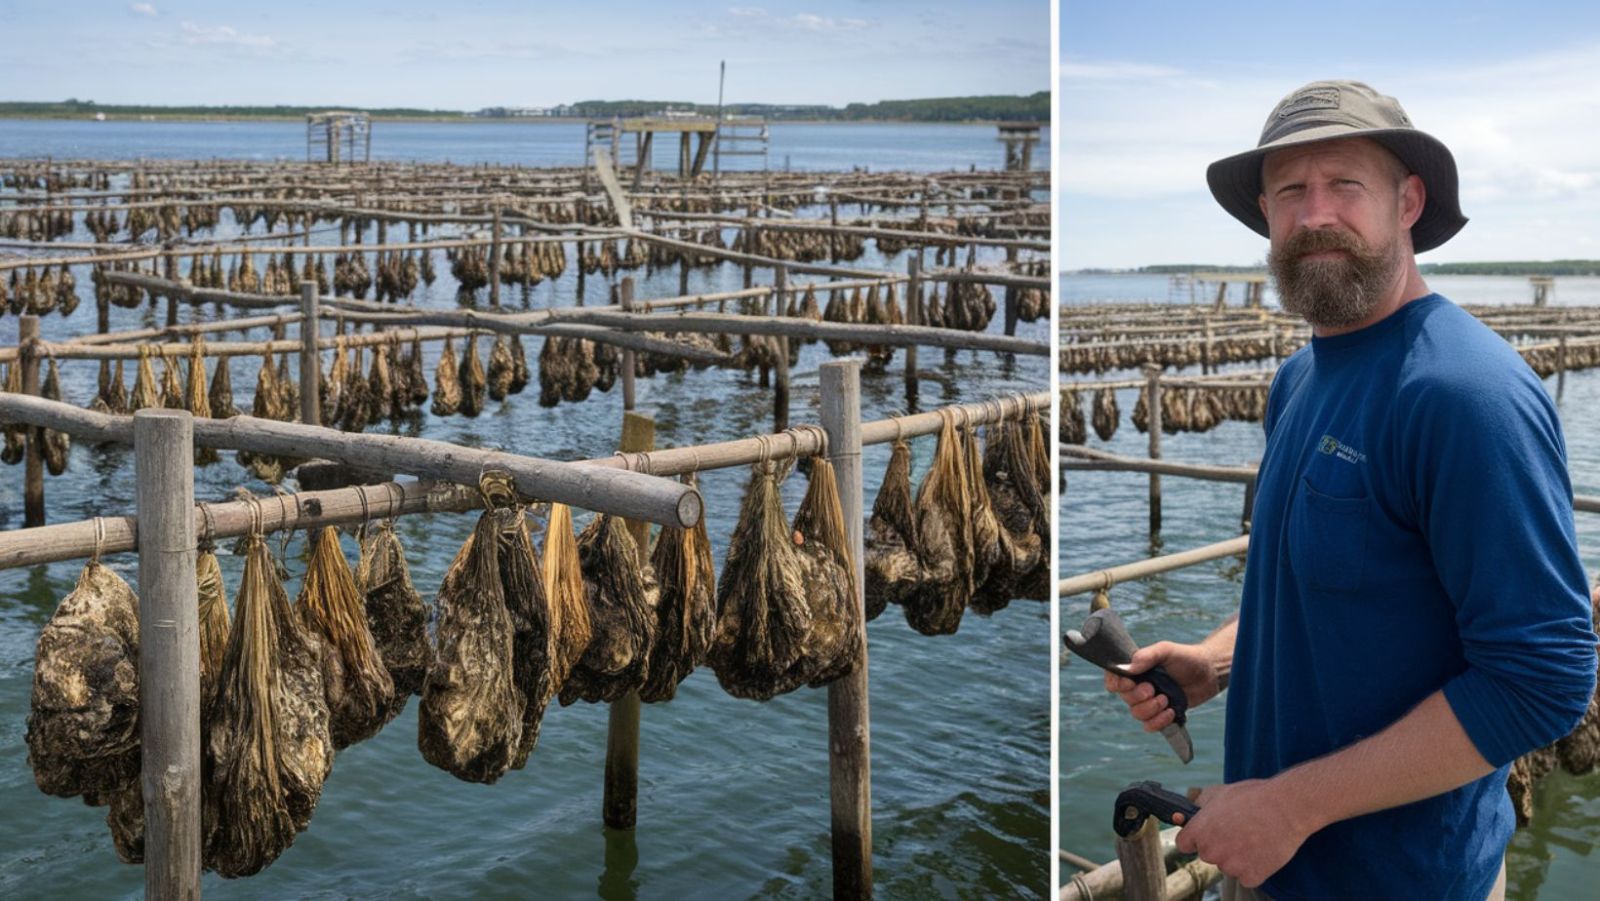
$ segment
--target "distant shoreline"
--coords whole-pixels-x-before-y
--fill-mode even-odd
[[[304,115],[273,116],[269,115],[108,114],[103,121],[79,114],[34,114],[0,113],[0,121],[144,122],[148,123],[171,122],[305,122]],[[373,123],[415,123],[538,124],[583,124],[592,120],[588,117],[484,117],[462,116],[372,116]],[[767,120],[769,125],[797,124],[846,126],[863,124],[884,125],[908,125],[996,126],[1001,120],[916,120],[894,119],[816,119],[785,118]],[[1040,127],[1048,130],[1049,124],[1045,121]]]

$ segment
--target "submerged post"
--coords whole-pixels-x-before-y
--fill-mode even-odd
[[[790,401],[789,378],[789,350],[792,339],[782,336],[774,336],[776,351],[776,376],[774,384],[774,420],[773,433],[781,432],[788,428]],[[779,265],[774,270],[774,315],[779,316],[785,315],[785,302],[787,294],[787,267]]]
[[[493,207],[493,219],[491,249],[491,254],[489,262],[490,302],[492,306],[500,306],[500,270],[502,219],[502,207],[497,197]]]
[[[1561,334],[1559,339],[1556,364],[1557,378],[1556,399],[1559,403],[1563,399],[1569,357],[1568,350],[1568,334]]]
[[[1155,364],[1146,364],[1144,368],[1147,380],[1147,410],[1149,449],[1149,459],[1156,460],[1161,458],[1162,411],[1160,378],[1163,368]],[[1160,474],[1152,472],[1149,476],[1149,515],[1150,529],[1152,536],[1160,532],[1162,519]]]
[[[635,376],[636,365],[634,350],[625,347],[621,352],[620,360],[623,406],[625,412],[634,410],[636,393]],[[623,312],[633,312],[634,279],[629,276],[623,278],[618,286],[618,301]],[[626,435],[626,414],[624,431]]]
[[[870,735],[867,650],[863,634],[858,664],[849,674],[828,685],[829,741],[833,882],[835,899],[864,899],[873,895],[871,812]],[[827,361],[820,366],[821,418],[837,480],[847,539],[854,563],[853,579],[859,616],[864,620],[863,496],[861,454],[859,359]]]
[[[301,283],[301,306],[302,318],[300,329],[302,344],[300,356],[300,380],[301,422],[311,425],[321,425],[320,414],[320,355],[318,344],[320,335],[318,286],[314,279]]]
[[[193,527],[193,419],[188,411],[145,409],[134,413],[140,653],[139,670],[143,792],[146,842],[145,883],[148,898],[198,899],[201,864],[200,805],[200,660],[195,537]]]
[[[921,325],[921,283],[920,274],[922,247],[919,245],[908,259],[907,268],[909,279],[905,294],[905,320],[908,325]],[[917,412],[918,380],[918,348],[914,343],[905,347],[905,389],[909,412]]]
[[[31,426],[25,431],[24,500],[24,526],[29,528],[45,525],[43,472],[43,429]],[[20,317],[18,329],[19,357],[15,365],[22,365],[22,390],[25,395],[36,397],[40,396],[39,362],[36,344],[39,334],[39,315],[28,314]]]
[[[637,821],[638,772],[641,702],[636,689],[609,706],[603,794],[603,820],[606,827],[617,829],[633,829]],[[624,452],[651,451],[654,447],[654,422],[651,417],[626,410],[623,415],[623,428],[620,449]],[[630,520],[626,524],[643,560],[648,556],[648,522]],[[624,296],[631,296],[631,278],[629,280]]]

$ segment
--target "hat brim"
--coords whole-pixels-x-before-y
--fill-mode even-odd
[[[1295,132],[1268,144],[1214,162],[1207,168],[1207,182],[1214,197],[1227,212],[1263,237],[1270,237],[1267,221],[1258,204],[1262,189],[1261,171],[1263,158],[1273,151],[1309,143],[1359,137],[1372,139],[1393,153],[1413,173],[1419,175],[1426,189],[1426,201],[1421,215],[1410,231],[1416,254],[1437,248],[1459,232],[1469,220],[1460,212],[1456,163],[1447,147],[1437,139],[1413,128],[1355,129],[1342,125],[1329,125]]]

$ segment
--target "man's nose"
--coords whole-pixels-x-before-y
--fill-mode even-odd
[[[1302,228],[1313,229],[1330,227],[1338,223],[1338,210],[1337,201],[1332,191],[1323,186],[1309,186],[1306,190],[1301,204],[1298,210],[1297,225]]]

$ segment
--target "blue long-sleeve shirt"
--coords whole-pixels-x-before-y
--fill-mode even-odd
[[[1539,380],[1504,339],[1436,293],[1409,303],[1377,324],[1346,335],[1315,339],[1283,364],[1271,389],[1227,710],[1225,781],[1265,778],[1378,733],[1440,688],[1475,746],[1496,772],[1440,796],[1333,824],[1314,835],[1264,887],[1274,898],[1386,897],[1481,899],[1493,885],[1514,823],[1505,785],[1510,761],[1567,734],[1581,718],[1595,686],[1596,652],[1585,574],[1578,555],[1562,431],[1556,411]]]

